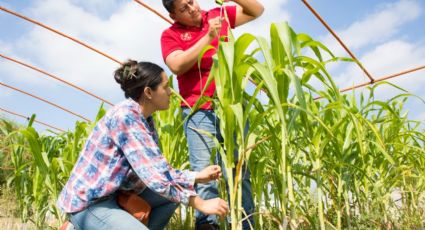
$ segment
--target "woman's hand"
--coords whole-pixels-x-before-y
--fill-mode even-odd
[[[190,201],[189,205],[201,212],[208,215],[218,215],[223,218],[228,212],[228,206],[226,202],[223,199],[219,198],[215,198],[207,200],[204,200],[198,196],[192,196],[191,198],[190,196]]]
[[[221,176],[221,170],[220,166],[216,165],[212,165],[205,168],[198,173],[195,178],[195,183],[207,183],[212,180],[218,180]]]

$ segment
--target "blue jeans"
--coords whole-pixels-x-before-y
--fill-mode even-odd
[[[207,131],[217,138],[220,143],[222,143],[223,139],[220,133],[219,120],[213,110],[199,110],[190,116],[184,124],[184,131],[188,142],[190,166],[193,171],[200,171],[210,165],[210,161],[211,155],[215,147],[215,143],[211,138],[196,131],[190,128],[200,129]],[[248,169],[244,167],[242,181],[242,205],[248,216],[256,210],[253,202],[250,178],[250,173]],[[216,181],[213,181],[206,184],[197,184],[195,188],[200,197],[204,199],[209,199],[218,197],[218,185]],[[218,220],[216,215],[205,215],[199,211],[195,211],[196,221],[196,225],[204,224],[207,223],[218,224]],[[243,229],[250,229],[250,223],[254,228],[254,221],[252,215],[249,219],[243,222]],[[224,168],[224,166],[219,153],[217,153],[214,162]],[[190,108],[183,108],[183,118],[186,118],[190,113]],[[224,169],[223,171],[223,176],[227,182],[227,176]],[[234,151],[235,159],[237,159],[237,151]],[[226,184],[227,192],[229,190]]]
[[[149,229],[154,230],[163,230],[179,205],[170,201],[147,188],[139,195],[145,200],[145,201],[151,205],[151,213],[147,227],[127,212],[118,206],[115,196],[113,196],[103,201],[91,205],[84,210],[70,215],[70,220],[77,230],[111,229],[122,230],[120,229],[133,230],[145,230]]]

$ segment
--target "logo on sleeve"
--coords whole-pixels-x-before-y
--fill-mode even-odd
[[[192,36],[190,32],[184,32],[186,33],[182,33],[181,36],[180,34],[181,40],[186,41],[188,41],[192,39]]]

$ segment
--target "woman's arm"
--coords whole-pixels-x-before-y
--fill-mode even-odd
[[[181,203],[188,205],[190,197],[198,195],[193,189],[182,189],[175,181],[171,180],[169,167],[171,167],[160,151],[160,150],[147,128],[140,118],[140,113],[134,109],[129,111],[120,111],[114,116],[114,120],[109,127],[109,131],[113,141],[122,152],[135,172],[145,185],[155,192],[165,197],[174,202]],[[186,172],[186,183],[193,185],[195,182],[196,172]]]
[[[220,166],[216,165],[212,165],[205,168],[199,172],[195,172],[196,174],[194,183],[207,183],[210,181],[214,180],[218,180],[221,176],[222,175]],[[185,170],[177,170],[170,167],[169,169],[171,178],[174,181],[179,185],[184,188],[193,190],[194,188],[192,183],[188,183],[189,179],[187,173],[193,173],[193,171]]]

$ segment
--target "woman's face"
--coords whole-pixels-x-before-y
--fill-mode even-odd
[[[168,78],[165,72],[161,73],[162,80],[161,82],[156,89],[152,91],[152,99],[150,100],[156,111],[157,110],[165,110],[169,108],[171,90],[168,84]]]

